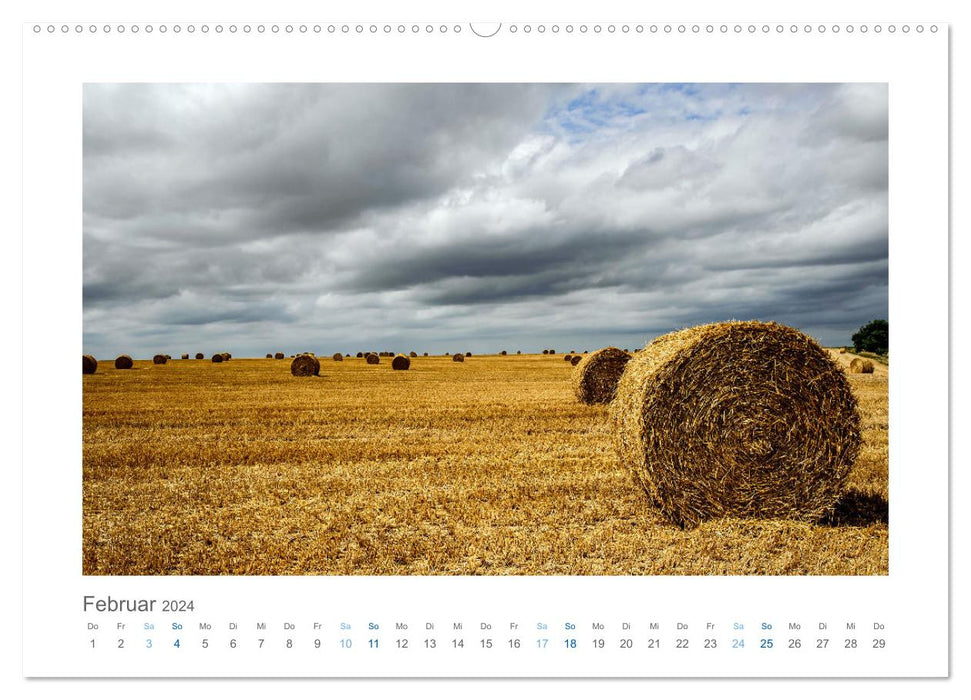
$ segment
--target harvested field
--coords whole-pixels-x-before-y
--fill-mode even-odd
[[[329,362],[319,380],[295,381],[284,364],[239,358],[221,367],[210,362],[169,364],[165,371],[119,371],[103,362],[97,373],[83,376],[83,574],[90,575],[330,574],[539,575],[743,574],[884,575],[888,574],[888,367],[877,364],[873,374],[847,375],[860,411],[863,443],[834,515],[826,523],[717,517],[685,531],[665,520],[615,457],[609,407],[578,404],[563,365],[538,355],[479,356],[459,368],[449,356],[427,357],[404,372],[358,362]],[[838,363],[847,367],[853,355],[831,351]],[[135,370],[152,367],[152,360],[138,359]]]

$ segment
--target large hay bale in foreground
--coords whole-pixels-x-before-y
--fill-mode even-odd
[[[222,353],[217,353],[212,356],[211,361],[214,363],[221,363],[224,361],[224,357]]]
[[[571,381],[575,395],[580,402],[587,404],[609,403],[613,400],[617,386],[631,355],[615,347],[607,347],[583,358],[574,354],[578,361],[573,370]]]
[[[82,370],[83,374],[92,374],[96,372],[97,368],[97,360],[93,356],[89,355],[82,355]]]
[[[408,370],[410,366],[410,358],[402,354],[398,354],[392,361],[392,370]]]
[[[200,352],[195,354],[195,359],[198,360],[203,360],[204,358],[204,354]]]
[[[380,359],[378,355],[374,353],[368,353],[365,358],[367,364],[380,364]]]
[[[464,362],[465,357],[462,353],[457,353],[452,356],[453,363],[454,362]]]
[[[874,367],[873,362],[867,359],[859,358],[854,358],[851,362],[849,368],[850,373],[859,373],[872,374],[874,371]]]
[[[114,363],[115,369],[131,369],[133,366],[133,362],[132,358],[128,355],[123,354],[117,357]]]
[[[861,445],[860,420],[852,390],[841,368],[814,340],[794,329],[777,324],[752,321],[712,324],[678,331],[656,339],[629,360],[611,406],[616,432],[616,450],[621,463],[631,469],[652,500],[672,523],[693,527],[703,520],[727,516],[817,520],[832,510]]]
[[[320,366],[319,360],[315,356],[307,354],[303,354],[294,358],[291,364],[291,374],[294,376],[304,377],[305,376],[319,376]]]
[[[343,356],[341,353],[337,352],[331,358],[335,361],[343,361]]]
[[[153,356],[153,364],[158,365],[162,364],[166,364],[168,359],[166,355],[156,354],[158,355]]]

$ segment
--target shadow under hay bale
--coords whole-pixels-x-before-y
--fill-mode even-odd
[[[365,358],[367,364],[380,364],[380,359],[378,355],[374,353],[368,353]]]
[[[817,520],[832,509],[860,448],[860,418],[850,384],[837,363],[814,340],[796,330],[777,324],[752,321],[720,323],[681,330],[658,338],[630,359],[619,383],[612,409],[618,460],[631,471],[664,515],[675,524],[692,527],[705,520],[722,516]]]
[[[114,362],[114,367],[117,369],[131,369],[133,366],[133,361],[131,357],[127,355],[119,355]]]
[[[392,361],[392,370],[408,370],[410,366],[410,360],[407,356],[399,354]]]
[[[576,398],[583,404],[609,404],[614,398],[618,383],[631,356],[618,348],[608,347],[597,351],[581,360],[580,356],[573,356],[578,360],[571,376],[571,382]]]
[[[854,358],[849,365],[849,372],[855,374],[872,374],[874,371],[874,366],[871,360],[859,358]]]
[[[92,374],[96,372],[97,368],[97,360],[93,356],[89,355],[82,355],[82,370],[83,374]]]
[[[837,527],[841,526],[858,527],[863,527],[875,524],[889,524],[889,505],[887,500],[880,495],[868,494],[855,489],[850,489],[839,498],[831,513],[823,516],[817,524]]]
[[[319,376],[320,366],[319,360],[314,356],[306,354],[302,354],[294,358],[291,364],[291,374],[298,377],[315,376]]]
[[[153,358],[153,364],[158,365],[166,364],[168,358],[164,355],[154,355]]]
[[[455,353],[452,357],[453,362],[464,362],[465,356],[460,353]]]

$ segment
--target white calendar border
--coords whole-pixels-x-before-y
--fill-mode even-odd
[[[63,299],[65,293],[69,299],[72,280],[78,282],[75,295],[79,297],[80,263],[79,265],[80,242],[78,238],[76,249],[68,259],[53,264],[53,278],[64,281],[54,290],[60,295],[46,296],[30,284],[38,280],[31,277],[33,273],[30,262],[38,251],[32,248],[29,239],[25,241],[25,302],[24,312],[25,334],[25,347],[29,348],[36,340],[39,347],[49,347],[41,344],[51,342],[50,347],[63,347],[72,352],[74,347],[65,347],[65,340],[63,328],[77,327],[76,342],[80,350],[79,309],[74,305],[64,306]],[[913,61],[907,66],[899,65],[903,62],[899,53],[896,57],[891,55],[885,57],[887,62],[883,66],[874,65],[880,58],[874,55],[869,62],[868,71],[862,71],[867,77],[853,79],[873,80],[875,74],[899,71],[899,76],[895,75],[891,80],[892,127],[891,144],[891,203],[892,231],[898,221],[907,221],[908,214],[915,223],[924,219],[924,230],[941,226],[940,220],[934,223],[934,212],[931,206],[931,223],[927,223],[927,212],[901,211],[894,194],[901,186],[909,187],[912,181],[917,190],[928,192],[928,197],[923,199],[924,204],[940,197],[941,183],[935,183],[933,177],[929,178],[924,175],[919,177],[914,174],[900,173],[900,169],[895,169],[894,164],[896,158],[903,158],[917,170],[924,172],[926,168],[916,165],[921,162],[927,162],[928,154],[910,150],[902,151],[898,150],[899,138],[895,130],[894,124],[899,124],[894,115],[900,115],[909,119],[921,119],[921,114],[910,114],[910,108],[902,108],[895,101],[896,92],[894,85],[907,80],[916,90],[921,67],[913,64],[920,61]],[[941,546],[934,546],[933,539],[925,536],[917,535],[912,538],[907,536],[913,531],[902,529],[897,518],[903,519],[905,523],[909,523],[908,497],[913,496],[915,502],[922,497],[921,488],[927,484],[911,484],[908,480],[898,481],[896,472],[892,471],[891,496],[893,516],[891,522],[891,576],[887,578],[891,582],[901,577],[911,578],[908,569],[909,563],[915,561],[909,556],[913,553],[921,552],[931,564],[940,565]],[[73,563],[77,564],[75,571],[79,570],[79,549],[76,538],[70,545],[75,550],[72,554],[57,537],[45,537],[55,527],[45,531],[38,529],[40,518],[33,520],[37,513],[30,510],[28,501],[25,511],[25,529],[28,533],[24,554],[27,571],[35,573],[39,570],[45,570],[56,581],[63,581],[63,570],[57,567],[37,567],[38,562],[32,559],[32,551],[43,549],[45,555],[59,561],[66,555],[69,561],[73,556]],[[60,460],[55,456],[56,452],[45,454],[41,459],[34,461],[36,455],[31,455],[31,447],[40,447],[40,443],[33,440],[31,430],[31,420],[38,406],[31,404],[30,397],[39,395],[48,396],[53,395],[64,396],[63,380],[54,381],[39,377],[24,376],[25,396],[25,455],[28,460],[25,464],[29,471],[25,473],[25,487],[33,489],[35,485],[29,470],[31,464],[56,464]],[[457,70],[458,64],[436,66],[434,52],[414,51],[413,59],[423,66],[425,70],[440,70],[446,80],[486,79],[487,74],[495,75],[495,70],[502,70],[501,66],[496,66],[495,53],[500,48],[493,45],[488,49],[489,53],[478,58],[488,64],[487,69],[478,73],[471,71],[479,77],[470,77],[462,71]],[[548,73],[538,73],[534,70],[526,71],[529,56],[522,56],[523,41],[518,47],[514,45],[515,39],[507,35],[508,42],[501,49],[509,63],[506,67],[513,69],[514,80],[551,79]],[[55,137],[45,144],[46,151],[43,162],[49,166],[57,162],[66,160],[70,163],[72,158],[76,158],[80,145],[76,140],[72,142],[64,132],[58,134],[55,128]],[[906,370],[896,369],[891,389],[894,397],[892,407],[894,418],[891,422],[891,445],[896,459],[896,446],[902,443],[906,449],[908,439],[906,435],[898,435],[900,429],[896,421],[898,415],[908,417],[907,405],[901,406],[902,412],[898,410],[896,396],[910,397],[906,382],[901,386],[897,379]],[[569,74],[575,79],[598,81],[624,79],[616,77],[619,72],[615,66],[571,66],[574,71]],[[905,245],[902,259],[897,253],[900,244],[892,232],[891,273],[893,289],[897,288],[897,279],[902,279],[896,262],[905,258],[909,267],[922,260],[921,253],[929,253],[926,247],[911,254],[911,249]],[[838,73],[842,76],[853,72],[849,63],[839,66],[840,57],[839,53],[819,44],[827,44],[833,37],[816,34],[805,39],[812,41],[819,51],[824,52],[831,63],[827,69],[834,73]],[[90,70],[87,66],[63,64],[56,66],[50,66],[52,81],[61,81],[62,85],[78,80],[77,75],[80,70]],[[387,65],[375,65],[368,61],[368,56],[363,55],[360,64],[362,79],[379,80],[387,79],[388,69]],[[72,500],[70,489],[56,488],[51,499],[53,503],[73,509],[79,519],[79,507],[80,499]],[[71,178],[72,174],[69,170],[46,176],[48,183],[66,193],[70,193],[72,189]],[[836,579],[835,582],[822,579],[807,579],[806,582],[817,582],[810,590],[828,590],[832,595],[837,595],[840,587],[856,585],[846,583],[846,579]],[[923,294],[939,294],[942,283],[946,287],[946,281],[932,273],[921,281],[922,294],[917,296],[923,300]],[[946,510],[927,514],[929,519],[923,523],[918,523],[915,529],[923,525],[927,531],[924,535],[941,532],[940,525],[943,518],[946,523]],[[137,61],[132,61],[129,53],[126,60],[122,66],[113,66],[111,72],[133,75],[138,75],[142,67]],[[906,344],[898,346],[899,335],[895,335],[894,347],[895,361],[895,368],[907,368],[907,351]],[[265,66],[245,66],[237,65],[235,70],[245,70],[247,75],[258,76],[264,80],[272,79],[272,71]],[[780,76],[790,71],[791,67],[778,65],[770,66],[762,65],[758,69],[763,75],[768,74],[770,80],[780,80]],[[72,113],[63,101],[56,99],[48,104],[48,116],[61,118]],[[179,57],[182,63],[188,60],[200,61],[205,58],[199,53],[200,47],[188,47],[187,52]],[[892,290],[891,301],[892,307],[891,314],[895,320],[895,329],[906,328],[906,323],[898,323],[898,299]],[[815,57],[816,66],[803,66],[806,75],[817,75],[821,72],[825,73],[827,68],[819,65],[819,58]],[[45,335],[31,324],[38,319],[43,319],[55,332]],[[926,417],[934,417],[933,405],[943,405],[936,394],[937,404],[932,400],[928,402],[931,406],[921,406],[920,413]],[[46,225],[52,225],[59,221],[61,225],[70,224],[71,216],[63,217],[53,216],[45,220]],[[916,313],[914,298],[909,298],[900,303],[906,313]],[[681,62],[679,71],[683,74],[697,75],[696,66],[688,66]],[[25,218],[30,226],[29,213],[36,211],[30,208],[28,193],[25,193]],[[939,498],[941,482],[938,481],[928,487],[932,498],[936,494]],[[55,411],[53,418],[56,422],[68,419],[68,411]],[[937,426],[927,425],[928,430],[920,432],[922,436],[933,435],[935,430],[940,431],[940,422]],[[26,590],[25,602],[37,604],[31,590]],[[931,135],[931,142],[936,139],[939,143],[946,128]],[[345,57],[352,48],[346,44],[340,47],[341,55]],[[384,46],[379,49],[368,47],[366,51],[391,51],[395,49]],[[292,53],[296,48],[276,45],[273,50],[283,49]],[[932,452],[932,462],[937,463],[941,456],[941,452]],[[940,92],[941,85],[925,86],[928,90]],[[30,127],[42,128],[45,123],[41,119]],[[929,173],[934,174],[934,162],[933,157],[930,161]],[[163,71],[177,70],[177,66],[170,64]],[[901,551],[908,557],[899,565]],[[198,76],[197,68],[188,68],[191,74]],[[931,257],[940,256],[940,250],[931,251]],[[63,46],[58,50],[71,52],[72,48]],[[77,388],[76,405],[80,405],[78,383]],[[25,177],[30,177],[29,167],[25,166]],[[289,78],[319,80],[319,77]],[[911,593],[919,593],[923,597],[927,592],[915,590]],[[831,78],[831,80],[850,80],[846,77]],[[223,66],[222,75],[232,71]],[[55,87],[56,82],[47,82],[48,87]],[[535,43],[531,43],[528,47],[530,51],[534,50]],[[342,71],[342,79],[348,79],[346,72]],[[562,585],[572,585],[572,581],[564,581]],[[300,69],[300,73],[306,75],[307,69]],[[216,76],[205,79],[226,79]],[[903,573],[899,573],[898,565],[903,567]],[[652,77],[651,80],[663,80],[664,78]],[[79,207],[76,208],[78,213],[75,218],[79,221]],[[722,65],[717,68],[726,69],[730,67]],[[795,78],[804,81],[810,77]],[[937,266],[934,270],[939,273],[941,269]],[[892,54],[895,49],[891,48],[887,51]],[[64,404],[70,404],[70,400],[65,399]],[[318,71],[310,71],[315,75],[319,75]],[[943,456],[946,465],[946,449]],[[932,542],[931,546],[923,546],[928,542]],[[946,633],[938,637],[946,639]],[[902,271],[906,278],[908,270]],[[448,583],[448,587],[454,587],[453,583]],[[666,51],[670,52],[671,48],[666,46]],[[684,37],[681,41],[686,41],[689,37]],[[75,169],[74,178],[79,173]],[[940,263],[940,258],[932,262]],[[938,309],[938,313],[943,313],[943,309]],[[72,419],[76,422],[76,412]],[[939,153],[939,149],[928,149],[935,151]],[[940,421],[940,415],[936,415],[937,420]],[[396,69],[403,69],[400,64]],[[124,51],[130,52],[127,46]],[[25,95],[28,88],[25,84]],[[72,313],[75,319],[72,324]],[[925,448],[922,453],[928,454]],[[868,582],[873,579],[862,579]],[[530,42],[538,41],[531,38]],[[413,46],[407,49],[413,51]],[[78,224],[76,230],[81,230]],[[49,478],[44,483],[49,484]],[[35,541],[40,536],[40,542]],[[38,586],[38,591],[44,590]],[[905,599],[912,597],[904,595]],[[747,60],[754,60],[751,56]],[[646,79],[642,77],[632,79]],[[110,58],[104,55],[103,59]],[[194,80],[201,79],[195,76]],[[912,55],[907,57],[913,59]]]

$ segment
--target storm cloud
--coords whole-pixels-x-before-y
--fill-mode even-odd
[[[373,348],[487,352],[554,347],[636,346],[677,327],[732,318],[774,320],[801,328],[827,344],[843,344],[863,322],[888,316],[888,94],[886,84],[685,85],[343,84],[191,85],[87,84],[83,94],[84,349],[97,355],[230,351],[239,356],[308,349],[323,353]]]

